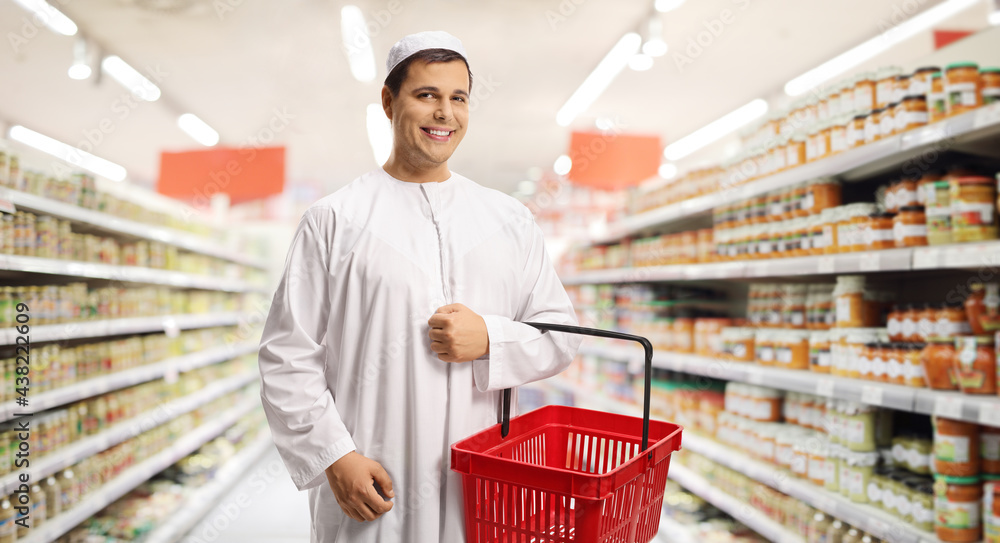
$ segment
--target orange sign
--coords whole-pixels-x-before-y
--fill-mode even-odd
[[[617,133],[613,131],[601,132],[583,132],[573,131],[571,139],[569,156],[572,160],[572,167],[568,175],[570,182],[604,190],[613,190],[633,186],[657,174],[661,162],[662,148],[659,136],[638,135]]]
[[[227,193],[232,204],[266,197],[283,192],[285,179],[285,147],[250,148],[227,148],[219,147],[205,150],[161,153],[160,172],[157,188],[158,193],[189,202],[196,207],[207,207],[212,196],[219,193]]]

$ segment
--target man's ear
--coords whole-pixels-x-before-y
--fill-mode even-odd
[[[388,86],[383,86],[381,93],[381,97],[382,105],[384,111],[387,117],[391,122],[393,117],[392,112],[392,94]]]

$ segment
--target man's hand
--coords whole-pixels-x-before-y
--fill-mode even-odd
[[[342,510],[351,518],[361,522],[375,520],[393,508],[392,502],[382,499],[372,483],[376,481],[389,499],[394,497],[391,480],[383,467],[377,462],[354,452],[350,452],[332,464],[325,471],[330,486]]]
[[[430,327],[429,334],[431,341],[431,349],[438,354],[438,358],[446,362],[468,362],[479,358],[489,353],[489,340],[486,324],[483,318],[462,304],[451,304],[438,309],[428,322]]]

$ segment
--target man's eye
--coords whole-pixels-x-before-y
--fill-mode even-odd
[[[452,98],[456,100],[457,100],[461,102],[465,102],[466,101],[464,97],[459,96],[457,97]]]

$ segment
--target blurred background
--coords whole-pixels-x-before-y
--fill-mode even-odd
[[[448,166],[471,180],[518,198],[532,211],[584,324],[641,333],[656,341],[655,416],[685,423],[685,445],[666,491],[659,541],[1000,541],[1000,500],[994,501],[999,423],[993,329],[979,314],[996,314],[997,176],[1000,164],[1000,0],[361,0],[351,3],[324,0],[0,0],[0,212],[3,240],[0,257],[0,496],[0,543],[19,541],[308,541],[308,510],[273,450],[257,401],[256,344],[295,224],[308,205],[385,163],[393,140],[379,103],[387,52],[400,37],[423,30],[444,30],[462,39],[474,77],[468,133]],[[561,379],[522,390],[521,408],[561,402],[634,414],[642,398],[635,355],[590,342]],[[34,357],[30,387],[17,380],[18,304],[30,309]],[[804,447],[816,438],[817,475],[767,454],[781,436]],[[18,447],[31,447],[31,527],[18,526]],[[962,461],[930,453],[946,434],[967,437],[984,464],[948,471]],[[857,446],[830,421],[849,419],[864,426]],[[25,410],[33,415],[31,438],[17,437],[16,421]],[[855,346],[887,365],[863,373]],[[972,425],[945,432],[929,416],[943,416]],[[743,401],[777,403],[775,416],[744,408]],[[855,490],[828,481],[827,472],[865,482]],[[966,348],[984,358],[961,370],[957,352]],[[935,367],[932,337],[952,348]],[[956,324],[920,335],[920,320]],[[799,416],[798,409],[817,409],[816,421]],[[912,350],[913,379],[902,370]]]

